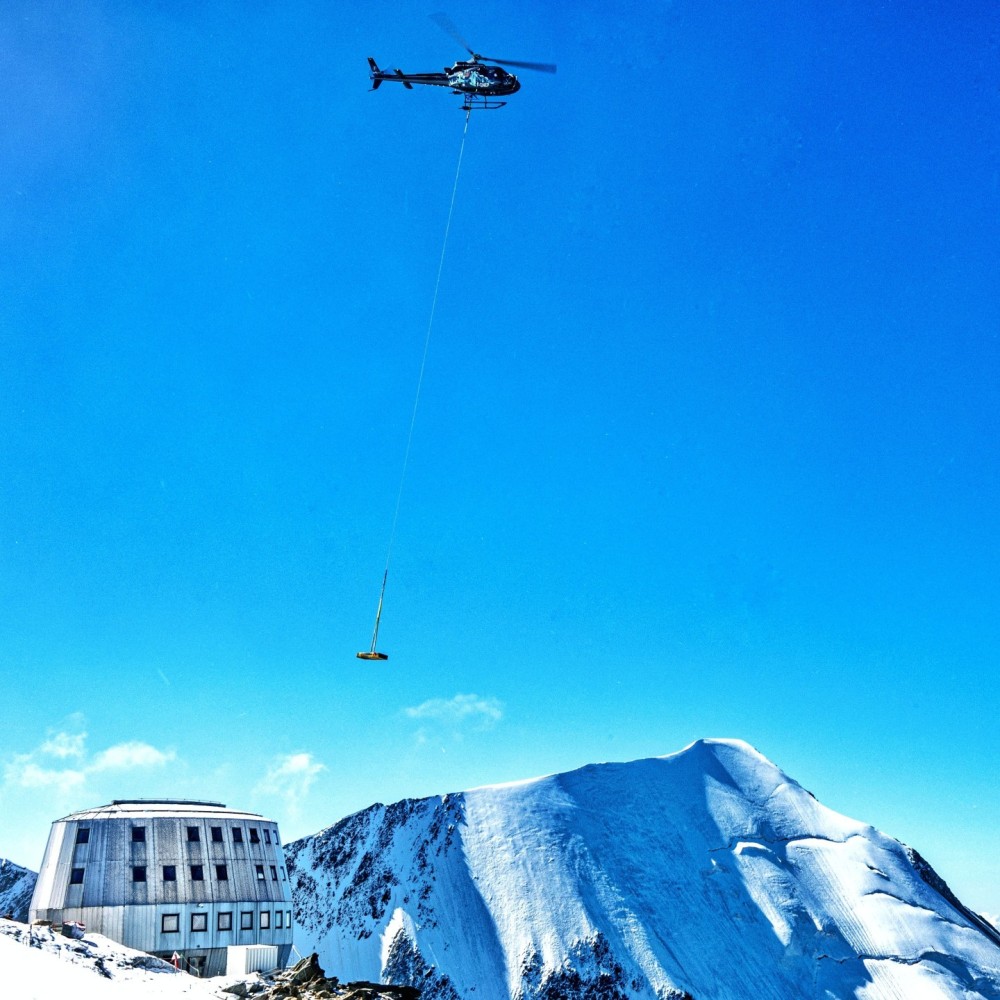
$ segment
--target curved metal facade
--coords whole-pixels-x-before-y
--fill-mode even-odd
[[[177,952],[182,966],[201,975],[225,974],[228,949],[262,945],[276,949],[274,965],[287,965],[293,938],[291,891],[277,825],[261,815],[231,810],[216,802],[117,800],[109,805],[77,812],[53,823],[30,909],[30,919],[62,923],[73,920],[122,944],[169,959]]]

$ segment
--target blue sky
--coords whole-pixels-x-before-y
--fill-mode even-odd
[[[37,868],[51,819],[117,797],[169,795],[218,799],[276,817],[287,838],[312,832],[367,804],[676,750],[703,735],[745,738],[833,807],[915,845],[972,907],[1000,912],[997,658],[1000,299],[997,295],[1000,85],[993,6],[676,3],[492,4],[448,11],[475,46],[497,56],[559,63],[557,76],[527,73],[507,108],[471,119],[395,542],[380,641],[388,664],[358,662],[371,630],[464,120],[457,99],[440,89],[368,91],[366,57],[411,71],[435,71],[463,54],[415,3],[7,5],[0,17],[0,434],[0,664],[4,673],[0,854]]]

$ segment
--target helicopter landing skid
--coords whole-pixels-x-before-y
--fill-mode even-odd
[[[506,105],[507,101],[497,101],[488,97],[469,94],[463,94],[464,99],[461,110],[468,113],[474,110],[490,110],[502,108]]]

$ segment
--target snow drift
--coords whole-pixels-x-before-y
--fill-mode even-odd
[[[567,774],[367,809],[285,848],[295,891],[298,949],[318,952],[325,967],[342,979],[368,979],[419,986],[426,1000],[597,1000],[742,1000],[1000,998],[1000,933],[962,906],[919,855],[874,828],[831,811],[746,743],[705,739],[672,756],[618,764],[592,765]]]

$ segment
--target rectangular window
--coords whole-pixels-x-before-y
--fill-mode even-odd
[[[188,842],[200,842],[200,834],[198,826],[187,826],[187,838]]]
[[[292,926],[291,911],[285,911],[286,915],[286,927],[290,929]]]
[[[265,844],[270,845],[271,841],[270,832],[268,828],[264,828],[264,836]]]
[[[232,928],[232,912],[227,911],[218,913],[217,928],[220,931],[230,931]]]
[[[176,881],[176,866],[172,865],[165,865],[163,868],[163,882],[172,882]]]
[[[259,834],[257,828],[249,828],[250,840],[251,844],[260,844],[260,839]]]
[[[146,882],[146,866],[133,866],[132,871],[132,878],[133,882]]]
[[[146,841],[146,828],[143,826],[133,826],[131,829],[131,841],[137,843]]]
[[[252,930],[254,926],[253,916],[254,916],[252,911],[241,912],[241,930]]]
[[[195,912],[191,914],[191,932],[203,932],[207,931],[207,926],[208,914],[204,912]]]
[[[281,872],[281,876],[282,880],[286,880],[286,874],[285,869],[282,865]]]
[[[161,918],[161,933],[179,933],[179,914],[163,914]]]
[[[77,829],[76,844],[85,844],[89,843],[89,837],[90,829],[88,828],[82,827]]]
[[[84,880],[84,868],[80,867],[72,868],[71,873],[70,884],[73,885],[82,884]]]
[[[270,869],[272,880],[277,881],[278,877],[276,866],[272,865],[271,864]]]
[[[204,869],[202,864],[191,865],[191,877],[192,881],[204,881]]]
[[[233,834],[233,843],[243,843],[243,833],[242,828],[238,827],[234,827],[232,832]]]
[[[283,911],[277,910],[275,913],[275,923],[276,929],[281,929],[283,926]]]
[[[218,843],[222,843],[224,839],[223,836],[223,828],[214,826],[211,829],[211,836],[212,842]]]
[[[227,864],[216,864],[215,868],[216,870],[216,877],[218,881],[228,881]]]
[[[259,926],[261,930],[270,928],[270,911],[262,911],[259,915]]]
[[[255,866],[257,878],[259,880],[264,880],[265,878],[264,867],[261,863]]]

